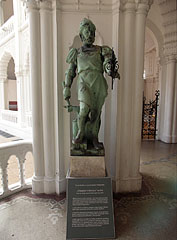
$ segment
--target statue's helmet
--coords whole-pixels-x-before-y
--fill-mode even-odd
[[[92,23],[92,21],[86,18],[84,18],[80,24],[80,29],[79,33],[81,40],[82,38],[82,32],[84,28],[84,27],[89,26],[91,30],[95,33],[96,29],[95,25]]]

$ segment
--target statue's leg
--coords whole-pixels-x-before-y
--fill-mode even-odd
[[[94,121],[93,126],[92,132],[93,136],[93,141],[92,139],[93,144],[96,149],[100,149],[102,148],[102,144],[100,143],[99,143],[98,139],[98,135],[101,123],[101,118],[100,120],[101,112],[100,110],[97,116]]]
[[[78,125],[78,132],[76,137],[74,141],[74,143],[79,144],[77,143],[82,143],[83,137],[84,137],[85,129],[85,122],[90,109],[89,109],[88,105],[82,102],[80,102],[80,112],[79,112],[77,121]]]

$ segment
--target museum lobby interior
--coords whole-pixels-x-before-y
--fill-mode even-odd
[[[106,166],[113,183],[114,197],[114,215],[116,234],[116,239],[123,240],[175,240],[177,236],[176,228],[177,220],[176,212],[177,204],[176,196],[177,192],[177,96],[177,5],[175,0],[35,0],[0,0],[0,239],[5,240],[15,239],[19,240],[40,239],[48,240],[53,239],[66,239],[66,176],[69,166],[70,152],[71,118],[64,107],[63,90],[62,85],[68,65],[66,59],[69,49],[82,46],[79,37],[79,25],[83,18],[87,18],[94,22],[96,29],[95,44],[113,47],[119,63],[120,80],[115,80],[113,91],[111,87],[111,77],[105,76],[108,83],[108,96],[102,110],[101,123],[99,138],[104,144]],[[156,123],[153,138],[150,133],[144,136],[146,125],[151,133],[151,123],[144,114],[143,95],[148,103],[154,103],[156,91],[160,93],[156,111],[151,114]],[[71,100],[73,104],[78,104],[75,94]],[[76,80],[72,88],[73,93],[76,86]]]

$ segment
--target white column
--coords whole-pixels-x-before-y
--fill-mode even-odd
[[[1,59],[0,64],[0,109],[5,109],[6,107],[6,101],[7,103],[6,99],[7,101],[6,96],[6,92],[7,76],[7,68],[9,60],[8,58],[4,58],[6,59]]]
[[[5,109],[5,79],[0,79],[0,110]]]
[[[175,56],[172,55],[167,58],[167,62],[166,79],[165,98],[165,102],[164,121],[164,128],[163,132],[162,141],[163,141],[167,143],[177,143],[177,96],[177,86],[176,63],[177,62]]]
[[[3,0],[0,0],[0,27],[4,24],[4,20],[3,7]]]
[[[42,76],[42,95],[43,117],[43,126],[44,148],[45,171],[44,186],[44,192],[48,194],[55,192],[55,153],[54,138],[55,134],[54,129],[54,101],[53,66],[53,33],[52,28],[53,30],[52,21],[52,0],[41,2],[40,6],[41,26],[41,60],[42,72],[41,70]]]
[[[120,76],[121,78],[119,84],[117,118],[117,135],[116,142],[117,146],[116,159],[116,174],[115,178],[114,191],[119,192],[128,192],[139,191],[141,188],[142,178],[139,172],[141,137],[142,102],[143,85],[144,55],[145,22],[148,9],[149,9],[149,4],[137,4],[136,1],[121,1],[120,15],[119,24],[120,24],[119,31],[119,51]]]
[[[15,75],[16,73],[17,89],[17,96],[18,112],[18,122],[21,128],[22,127],[26,127],[25,118],[25,108],[24,99],[25,101],[24,96],[24,77],[22,72],[16,72]]]
[[[31,127],[32,126],[31,123],[31,115],[32,117],[31,108],[31,101],[32,97],[31,92],[31,84],[29,70],[29,66],[24,66],[23,72],[24,80],[24,102],[25,108],[24,106],[25,110],[25,122],[27,127]]]
[[[35,172],[32,183],[32,188],[35,193],[44,193],[44,160],[43,137],[43,133],[42,110],[42,95],[41,88],[42,90],[41,81],[41,53],[40,22],[40,17],[38,5],[37,1],[32,0],[27,2],[28,13],[29,17],[30,39],[30,74],[32,86],[32,110],[33,140],[33,144],[34,166],[34,172]]]
[[[14,22],[15,40],[15,49],[16,53],[15,60],[15,72],[17,83],[17,95],[18,113],[18,122],[19,126],[24,127],[24,119],[23,114],[24,110],[23,97],[23,78],[21,70],[21,53],[20,42],[20,38],[21,38],[19,30],[20,22],[20,16],[19,1],[13,0],[14,17],[15,15]]]
[[[133,153],[132,136],[131,132],[132,128],[132,112],[133,96],[134,84],[133,86],[134,80],[134,70],[135,66],[134,55],[135,57],[134,48],[134,37],[133,39],[135,28],[135,3],[127,3],[124,7],[123,11],[124,16],[123,17],[124,21],[119,24],[124,24],[123,31],[118,34],[123,34],[120,44],[119,48],[122,48],[122,52],[123,56],[120,63],[120,74],[121,78],[120,81],[121,101],[122,101],[121,105],[117,104],[119,105],[118,114],[120,119],[118,121],[120,122],[118,126],[117,132],[117,143],[116,164],[116,187],[115,192],[130,191],[129,187],[129,182],[130,178],[129,173],[130,169],[129,165],[131,164],[130,159],[132,160]]]
[[[140,159],[141,143],[141,139],[142,117],[142,111],[143,97],[144,81],[143,77],[144,67],[144,56],[145,34],[145,27],[147,14],[149,9],[149,5],[141,3],[139,3],[137,7],[136,14],[136,20],[135,25],[136,23],[135,36],[135,72],[134,93],[134,103],[132,107],[133,115],[133,120],[132,118],[133,124],[132,131],[133,157],[132,161],[130,163],[130,176],[136,179],[137,185],[136,187],[139,189],[141,188],[141,176],[139,172]]]
[[[53,30],[54,28],[53,37],[53,43],[54,49],[56,49],[53,54],[54,54],[54,90],[55,88],[54,95],[54,99],[55,126],[55,148],[56,176],[56,193],[58,194],[62,192],[66,191],[66,181],[65,172],[64,151],[63,126],[64,126],[63,117],[63,91],[62,84],[63,74],[62,63],[61,65],[62,59],[62,42],[61,13],[61,4],[59,1],[55,1],[56,6],[52,6],[56,9],[53,12]]]

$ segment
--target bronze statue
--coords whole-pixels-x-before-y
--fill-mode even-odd
[[[100,119],[102,107],[105,101],[107,95],[107,91],[108,87],[106,80],[103,75],[104,71],[113,78],[119,78],[118,66],[113,50],[107,46],[101,46],[93,45],[95,39],[95,35],[96,27],[90,20],[85,18],[80,24],[80,36],[83,46],[78,49],[72,48],[69,53],[66,62],[70,65],[65,75],[65,80],[63,83],[63,92],[64,98],[67,102],[68,111],[72,111],[75,110],[78,114],[76,122],[74,131],[75,133],[73,139],[73,149],[84,149],[83,145],[85,142],[87,148],[98,151],[103,149],[103,144],[99,142],[98,137],[101,121]],[[76,71],[78,75],[78,99],[81,106],[73,108],[70,103],[71,91],[70,89],[74,78],[76,77]]]

